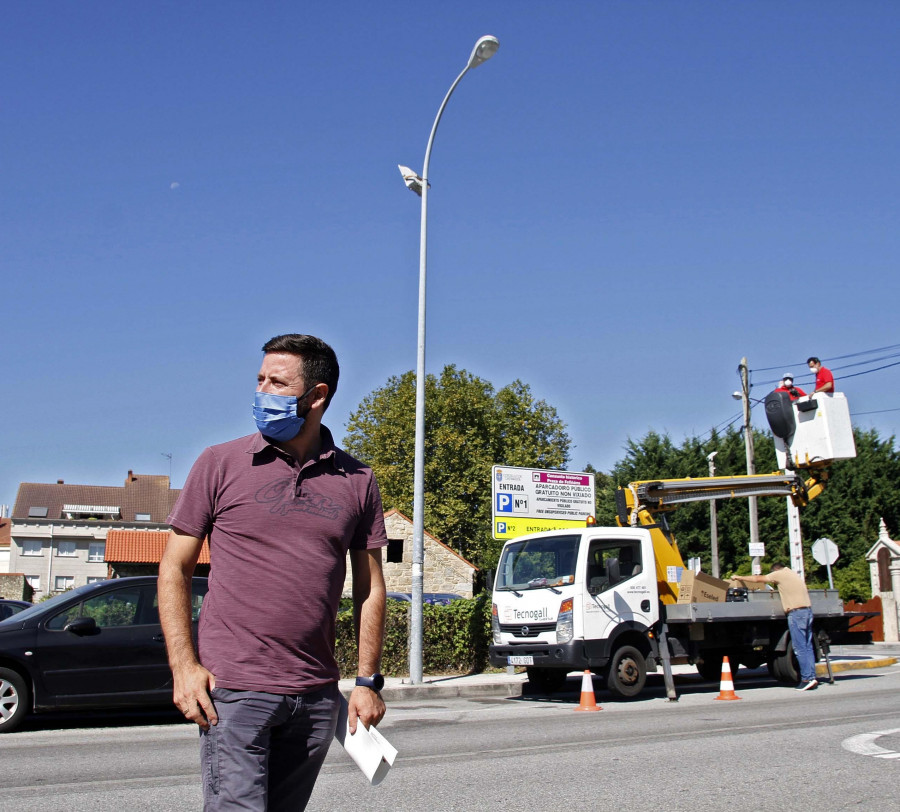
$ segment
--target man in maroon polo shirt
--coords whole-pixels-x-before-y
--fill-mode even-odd
[[[334,657],[335,621],[349,552],[359,644],[359,679],[349,701],[349,727],[376,725],[384,715],[379,669],[383,640],[385,593],[380,548],[387,543],[380,494],[371,470],[335,446],[330,431],[320,422],[338,384],[339,368],[333,349],[316,337],[293,334],[275,337],[265,344],[253,410],[258,433],[205,449],[194,465],[168,521],[172,528],[159,572],[159,605],[174,681],[174,704],[201,729],[204,809],[300,810],[305,807],[335,731],[339,707],[338,670]],[[201,611],[198,651],[191,638],[190,580],[205,536],[209,538],[211,562],[209,591]]]

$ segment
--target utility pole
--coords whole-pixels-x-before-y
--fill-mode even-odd
[[[791,567],[801,578],[805,579],[805,571],[803,555],[802,538],[799,508],[794,503],[791,497],[787,497],[787,510],[789,537],[789,544],[791,560]]]
[[[753,438],[750,419],[750,396],[749,371],[747,358],[743,357],[739,367],[742,385],[741,393],[743,406],[745,449],[748,475],[755,475]],[[748,500],[750,533],[750,543],[751,549],[756,549],[759,542],[759,535],[757,505],[756,496],[749,496]],[[761,574],[761,562],[759,556],[753,556],[751,564],[752,574],[756,575]]]
[[[717,513],[716,500],[711,498],[710,503],[711,548],[711,562],[712,576],[716,578],[720,578],[718,543],[717,520]],[[715,476],[715,466],[714,459],[719,451],[713,451],[707,456],[710,477]]]

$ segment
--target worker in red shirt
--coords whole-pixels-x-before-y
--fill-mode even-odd
[[[834,377],[830,370],[823,366],[819,358],[814,356],[809,358],[807,362],[810,370],[816,377],[814,393],[812,394],[823,393],[833,394],[835,390]]]
[[[789,393],[791,401],[797,400],[798,398],[807,395],[804,391],[798,387],[794,387],[792,373],[785,373],[782,378],[780,386],[773,391],[778,392],[785,392]]]

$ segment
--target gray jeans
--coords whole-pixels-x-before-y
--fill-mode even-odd
[[[203,779],[204,810],[254,810],[258,812],[297,812],[305,808],[335,732],[339,708],[339,695],[337,682],[310,693],[297,695],[284,695],[216,688],[211,692],[219,722],[207,731],[201,731],[201,760]]]

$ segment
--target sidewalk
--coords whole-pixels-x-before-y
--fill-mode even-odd
[[[524,672],[512,674],[498,672],[452,676],[424,676],[422,684],[412,685],[407,677],[386,677],[382,694],[387,702],[427,699],[482,697],[520,697],[528,678]],[[862,646],[833,646],[830,654],[832,670],[835,674],[851,670],[880,668],[893,665],[900,661],[900,643],[874,643]],[[697,675],[696,667],[689,665],[673,666],[673,675]],[[354,687],[354,679],[340,680],[340,690],[347,697]],[[817,663],[817,676],[827,676],[826,662]]]

